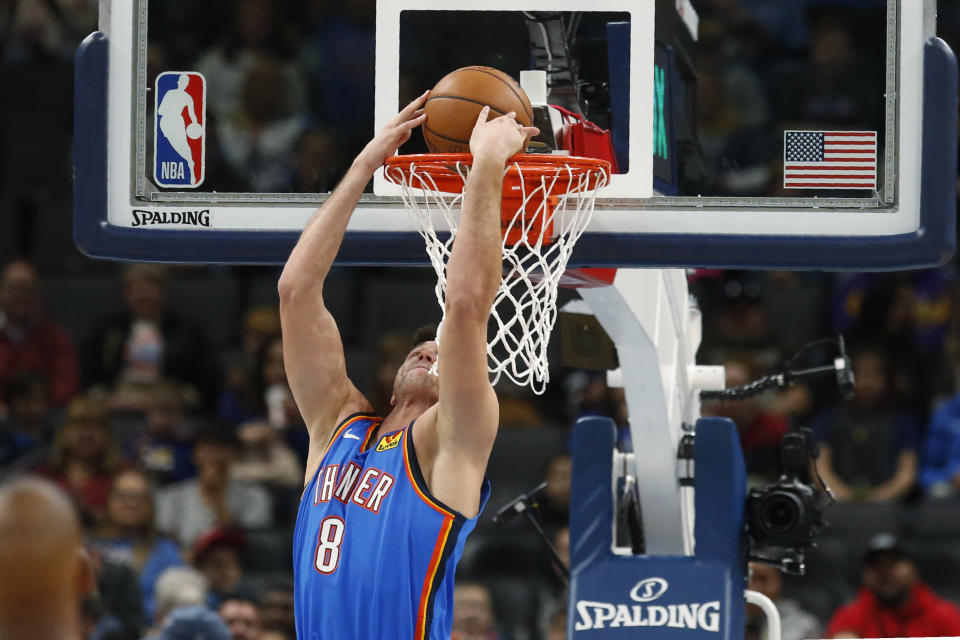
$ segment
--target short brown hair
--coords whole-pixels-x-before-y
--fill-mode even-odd
[[[437,326],[433,324],[429,324],[419,327],[414,334],[411,349],[425,342],[436,340],[437,334]]]

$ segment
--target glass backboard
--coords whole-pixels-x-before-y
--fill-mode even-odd
[[[407,102],[454,68],[476,64],[496,67],[515,77],[528,68],[547,71],[550,102],[573,108],[611,132],[621,169],[597,201],[596,214],[570,260],[574,266],[687,266],[846,269],[893,269],[938,264],[953,253],[956,180],[957,70],[955,56],[936,35],[936,0],[879,0],[858,9],[863,29],[848,34],[825,12],[805,13],[773,44],[782,53],[771,63],[753,31],[720,32],[686,0],[521,0],[483,2],[483,8],[458,0],[352,0],[337,6],[312,2],[224,1],[200,4],[128,0],[101,2],[101,28],[80,46],[76,60],[75,240],[91,256],[116,259],[243,263],[283,262],[304,225],[375,130]],[[377,174],[353,216],[339,260],[340,264],[428,264],[421,242],[394,188]],[[416,153],[426,149],[417,135],[399,152]],[[195,20],[206,10],[231,20]],[[769,34],[784,26],[765,25]]]

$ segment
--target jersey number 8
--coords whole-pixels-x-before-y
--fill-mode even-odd
[[[315,559],[315,567],[320,573],[331,574],[336,570],[340,555],[340,546],[343,540],[345,524],[338,516],[329,516],[322,520],[319,533]]]

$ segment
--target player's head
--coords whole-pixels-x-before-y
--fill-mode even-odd
[[[181,74],[178,78],[178,88],[183,91],[188,85],[190,80],[188,74]]]
[[[22,638],[41,639],[57,637],[78,637],[80,601],[95,588],[89,559],[82,547],[80,523],[75,510],[67,497],[54,485],[46,481],[32,478],[10,480],[0,487],[0,577],[0,637],[15,640]]]
[[[437,401],[439,394],[438,377],[432,374],[430,370],[437,359],[439,347],[436,338],[436,328],[432,326],[427,326],[419,329],[414,336],[413,346],[401,364],[396,374],[391,405],[411,400],[421,400],[432,403]]]

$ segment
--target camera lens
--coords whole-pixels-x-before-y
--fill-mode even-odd
[[[799,525],[803,511],[803,506],[797,496],[783,491],[777,491],[766,497],[759,506],[758,513],[760,524],[769,536],[780,536],[789,535],[794,532]]]

